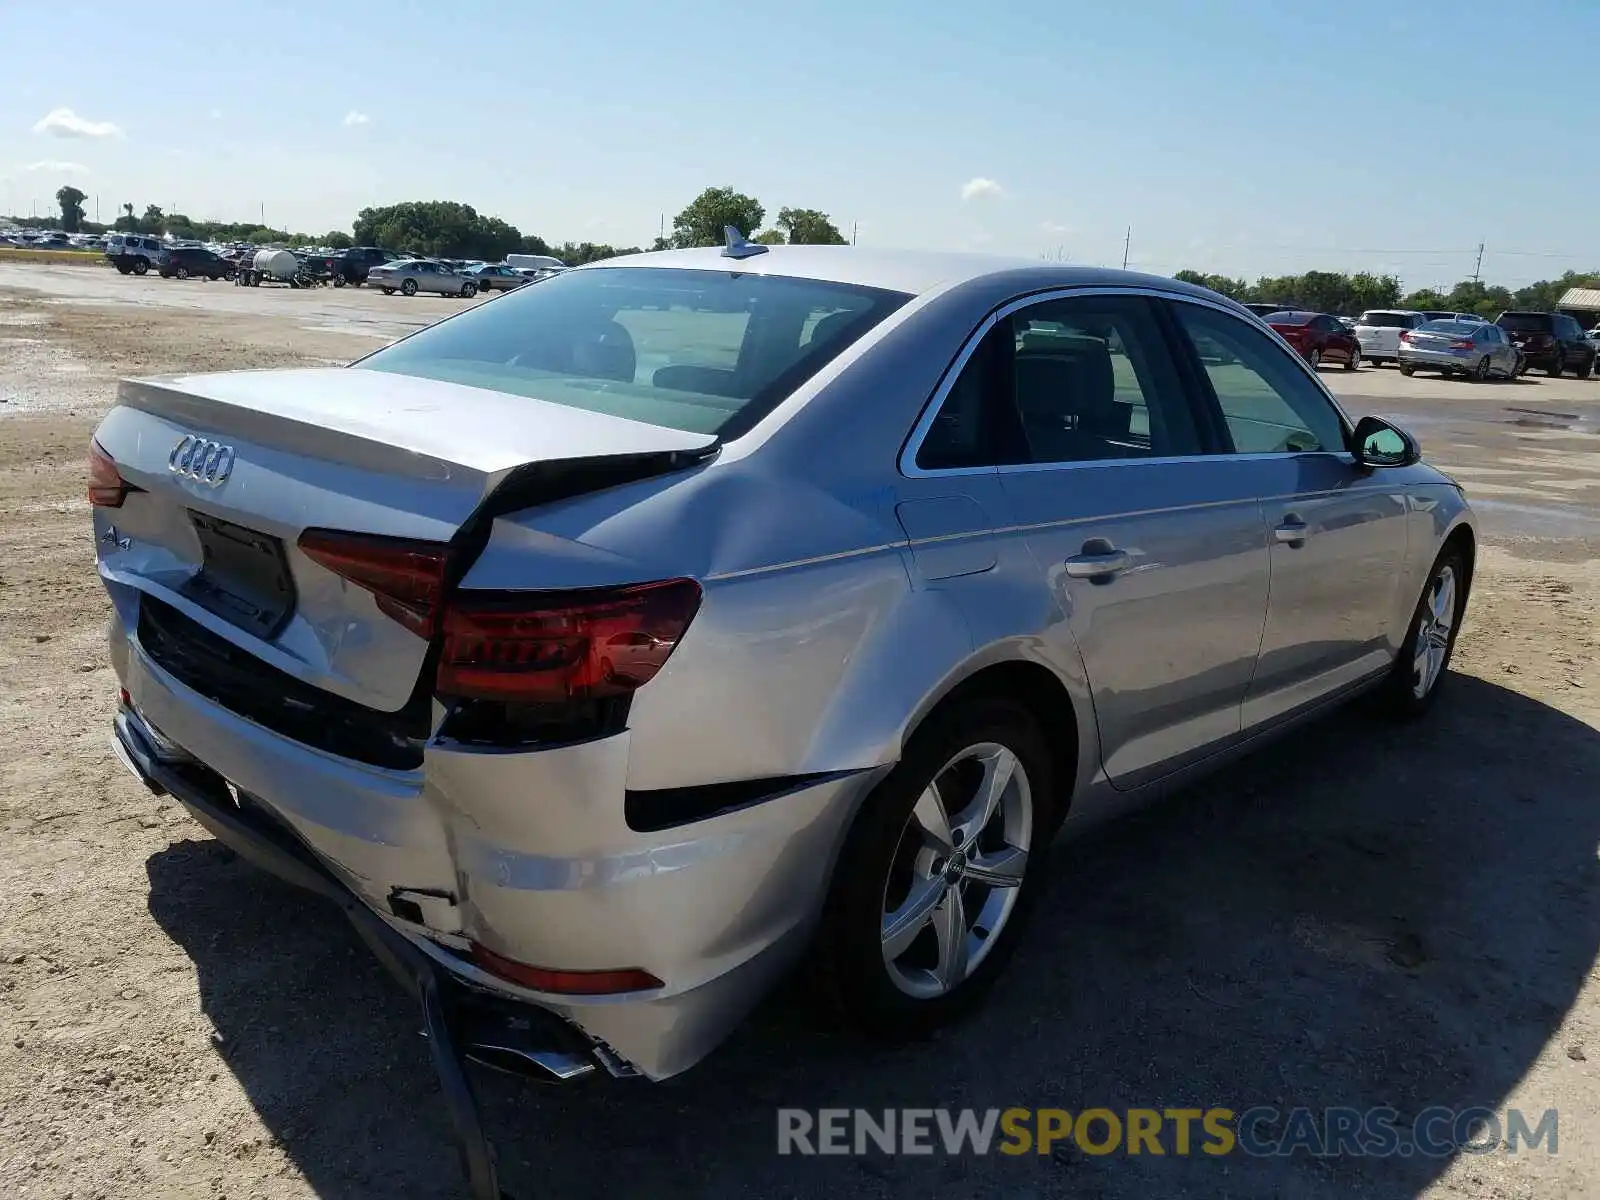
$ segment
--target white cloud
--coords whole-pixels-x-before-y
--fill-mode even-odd
[[[346,127],[354,127],[366,125],[370,123],[370,117],[365,113],[355,110],[351,110],[345,116],[343,122]]]
[[[1072,226],[1053,220],[1046,220],[1041,223],[1041,229],[1046,233],[1059,235],[1075,232]]]
[[[213,108],[210,111],[209,115],[211,120],[220,120],[223,116],[222,110]]]
[[[43,160],[26,165],[23,170],[30,172],[43,172],[55,174],[89,174],[89,168],[81,164],[69,161],[51,160]]]
[[[969,202],[978,199],[993,199],[1003,197],[1005,192],[1001,185],[995,180],[984,177],[973,177],[962,186],[960,193],[963,202]]]
[[[71,138],[104,138],[120,136],[123,130],[110,121],[95,121],[79,116],[71,108],[59,107],[49,112],[33,126],[34,133]]]

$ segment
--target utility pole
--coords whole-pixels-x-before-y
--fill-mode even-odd
[[[665,219],[664,212],[660,214],[658,236],[658,242],[665,243]]]
[[[1477,251],[1477,257],[1473,277],[1474,284],[1478,284],[1480,277],[1482,260],[1485,248],[1485,243],[1480,241]]]
[[[857,244],[858,221],[852,221],[852,228],[851,245],[854,246]]]
[[[1125,235],[1124,249],[1122,263],[1122,269],[1126,271],[1127,267],[1129,254],[1129,249],[1131,242],[1131,225],[1129,225]]]

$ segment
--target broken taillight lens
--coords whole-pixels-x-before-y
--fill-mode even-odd
[[[312,560],[374,596],[379,609],[418,636],[431,639],[437,631],[448,560],[448,546],[443,543],[322,529],[307,529],[298,540],[299,549]]]
[[[554,703],[625,695],[653,678],[676,647],[698,609],[702,590],[693,579],[675,579],[600,589],[549,592],[464,594],[454,596],[445,608],[436,690],[441,696],[513,703]]]
[[[92,506],[114,508],[121,507],[128,493],[136,489],[121,477],[116,463],[105,449],[96,441],[91,441],[88,462],[87,499]]]

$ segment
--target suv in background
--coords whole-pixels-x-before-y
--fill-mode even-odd
[[[163,249],[157,261],[157,271],[162,278],[186,278],[193,277],[215,280],[232,277],[236,269],[234,265],[207,248],[200,246],[186,246]]]
[[[1356,319],[1354,333],[1360,345],[1362,357],[1374,366],[1381,366],[1385,361],[1398,363],[1400,335],[1425,323],[1428,319],[1424,313],[1412,310],[1367,310]]]
[[[158,264],[166,248],[161,239],[151,235],[115,233],[107,236],[105,255],[121,274],[143,275]]]
[[[347,283],[359,285],[365,282],[372,267],[395,261],[400,257],[397,253],[376,247],[351,247],[330,257],[330,265],[336,273],[342,275]]]
[[[1563,313],[1508,311],[1500,314],[1495,322],[1523,352],[1528,368],[1544,369],[1552,378],[1569,369],[1580,378],[1590,376],[1596,360],[1596,351],[1575,319]]]

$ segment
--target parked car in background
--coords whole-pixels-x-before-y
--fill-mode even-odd
[[[1251,302],[1244,305],[1249,311],[1263,318],[1277,312],[1297,310],[1297,306],[1291,303]]]
[[[211,280],[231,279],[236,269],[232,263],[208,249],[198,246],[162,248],[157,259],[157,271],[161,277],[185,279],[195,277]]]
[[[368,285],[380,288],[385,295],[392,295],[396,290],[409,297],[424,292],[445,295],[468,297],[476,295],[478,286],[476,282],[433,261],[412,259],[372,267],[367,278]]]
[[[1467,605],[1477,541],[1463,491],[1383,418],[1349,419],[1316,374],[1245,310],[1202,289],[1124,272],[824,246],[755,247],[640,255],[579,268],[422,330],[348,367],[124,381],[90,448],[91,546],[108,593],[115,737],[123,763],[247,858],[330,896],[420,994],[440,1076],[459,1080],[451,1047],[544,1076],[676,1075],[706,1056],[768,992],[803,964],[837,1018],[889,1038],[916,1041],[975,1007],[1006,968],[1063,857],[1049,851],[1064,822],[1091,823],[1278,734],[1343,739],[1340,761],[1371,771],[1368,733],[1301,723],[1363,693],[1394,720],[1418,720],[1452,686],[1447,666]],[[308,908],[272,934],[274,954],[325,956]],[[1001,1024],[1057,1011],[1060,997],[1018,986]],[[212,905],[194,914],[248,957],[253,934]],[[968,1032],[921,1054],[975,1054]],[[1225,347],[1230,364],[1203,359],[1202,343]]]
[[[1599,357],[1600,355],[1600,326],[1588,331],[1585,336],[1587,341]]]
[[[1383,363],[1397,361],[1400,335],[1407,330],[1416,328],[1428,320],[1423,313],[1413,310],[1376,309],[1363,312],[1357,319],[1354,333],[1360,345],[1362,357],[1376,367]]]
[[[161,239],[149,235],[116,233],[108,235],[104,254],[121,274],[144,275],[158,264],[161,255],[166,248]]]
[[[1569,371],[1580,377],[1589,377],[1596,361],[1596,348],[1591,345],[1585,332],[1575,319],[1564,313],[1505,311],[1494,321],[1523,351],[1529,368],[1542,370],[1553,377]]]
[[[339,251],[334,257],[334,267],[348,283],[359,285],[366,282],[371,268],[399,260],[399,256],[395,252],[372,246],[358,246]]]
[[[1523,356],[1500,327],[1481,318],[1453,319],[1428,321],[1417,328],[1401,332],[1397,354],[1399,370],[1408,377],[1418,369],[1437,370],[1444,375],[1461,375],[1479,381],[1493,377],[1514,378],[1519,372]]]
[[[1356,370],[1361,360],[1361,347],[1354,334],[1333,316],[1309,311],[1279,311],[1262,318],[1315,369],[1325,361],[1343,364],[1346,370]]]
[[[476,283],[479,291],[508,291],[527,284],[531,280],[514,268],[501,264],[486,264],[467,270],[466,275]]]

